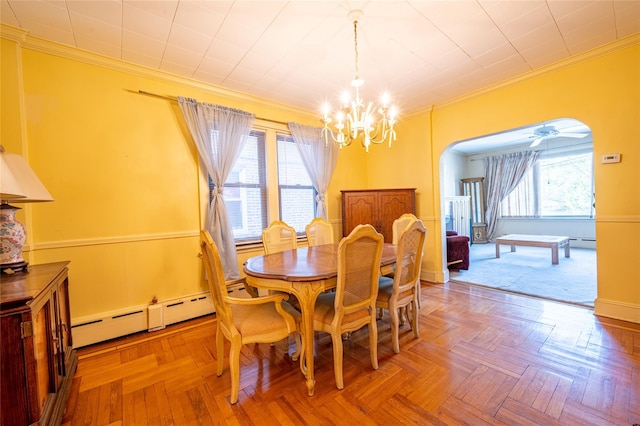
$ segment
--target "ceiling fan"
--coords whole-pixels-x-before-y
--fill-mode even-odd
[[[535,147],[545,140],[556,137],[581,138],[587,137],[587,133],[567,132],[562,132],[557,130],[554,126],[550,125],[542,125],[544,126],[535,129],[531,138],[535,138],[529,147]]]

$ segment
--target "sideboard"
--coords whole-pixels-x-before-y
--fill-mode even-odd
[[[0,345],[1,349],[0,370],[0,426],[16,426],[36,424],[45,425],[60,425],[77,363],[77,356],[73,346],[70,319],[68,261],[38,265],[30,265],[27,271],[13,274],[3,274],[0,278]]]

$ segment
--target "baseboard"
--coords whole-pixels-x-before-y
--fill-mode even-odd
[[[73,348],[77,348],[89,345],[143,331],[153,331],[165,328],[168,325],[216,312],[209,292],[198,294],[162,301],[156,304],[135,306],[79,318],[74,318],[72,323]]]
[[[151,332],[162,329],[169,325],[210,314],[215,312],[215,308],[209,292],[202,293],[161,301],[154,304],[135,306],[74,319],[72,321],[73,347],[77,348],[143,331]],[[228,286],[228,293],[234,297],[250,297],[244,289],[244,284],[241,279]]]
[[[599,298],[596,298],[594,305],[594,311],[595,315],[636,323],[640,323],[640,305],[633,304]]]
[[[449,272],[450,271],[446,270],[442,272],[421,270],[420,278],[421,280],[433,283],[446,283],[449,279]]]

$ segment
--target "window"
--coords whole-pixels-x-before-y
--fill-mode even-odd
[[[501,217],[583,217],[594,218],[593,154],[590,152],[573,153],[551,156],[540,158],[514,191],[501,202]]]
[[[224,197],[232,227],[236,244],[242,244],[260,242],[262,230],[273,220],[282,220],[294,227],[299,234],[303,236],[305,226],[315,217],[315,199],[316,193],[292,137],[284,133],[287,127],[277,128],[267,126],[253,129],[241,154],[234,166],[224,186]]]
[[[279,202],[280,219],[295,228],[298,234],[304,234],[306,225],[315,217],[315,203],[316,191],[300,156],[299,151],[292,137],[278,133],[277,140],[278,174]]]
[[[224,199],[232,226],[234,238],[236,242],[252,241],[260,237],[263,228],[267,227],[267,212],[266,203],[267,195],[265,149],[265,132],[253,130],[250,135],[224,186]]]

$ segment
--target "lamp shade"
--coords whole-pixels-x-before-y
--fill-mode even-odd
[[[0,199],[4,201],[10,201],[13,203],[24,203],[53,201],[53,198],[24,159],[24,158],[16,154],[1,152],[0,171]]]

